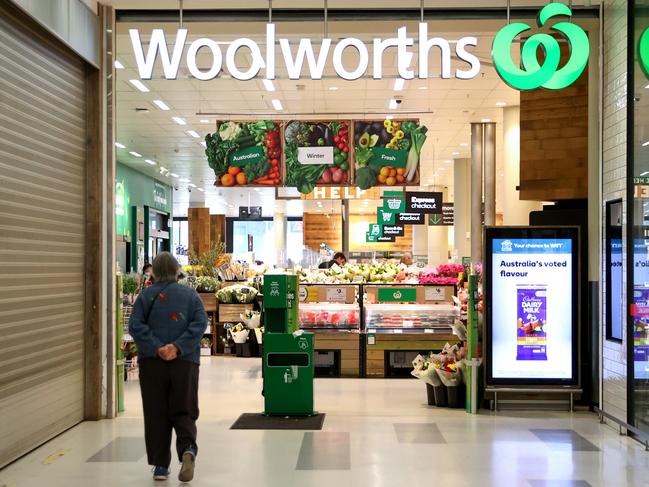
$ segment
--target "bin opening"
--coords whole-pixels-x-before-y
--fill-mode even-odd
[[[267,367],[287,367],[291,366],[306,367],[310,365],[309,353],[267,353]]]

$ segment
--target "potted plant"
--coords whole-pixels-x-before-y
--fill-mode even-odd
[[[138,287],[138,283],[136,277],[132,275],[125,275],[122,279],[122,292],[124,296],[124,304],[132,304],[134,300],[134,296],[137,292]]]

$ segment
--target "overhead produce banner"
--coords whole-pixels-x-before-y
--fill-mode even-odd
[[[380,188],[374,188],[367,190],[362,190],[356,186],[357,187],[349,186],[342,187],[336,186],[316,186],[312,192],[307,194],[301,194],[301,199],[310,200],[344,200],[363,199],[365,200],[380,199]]]
[[[280,128],[278,123],[267,120],[261,120],[257,122],[247,122],[227,121],[217,123],[217,131],[205,137],[207,162],[214,172],[216,178],[215,185],[227,187],[238,186],[278,186],[281,182],[281,151]]]
[[[317,185],[325,185],[346,186],[352,184],[352,171],[350,153],[350,144],[351,136],[349,131],[350,121],[311,121],[294,120],[287,123],[284,131],[286,176],[284,182],[286,186],[296,187],[300,193],[307,194],[312,192]]]
[[[412,186],[419,185],[420,173],[419,168],[422,148],[426,138],[427,127],[419,125],[419,120],[399,120],[385,119],[373,121],[357,121],[353,122],[354,136],[354,157],[356,172],[356,183],[363,189],[375,186],[394,186],[405,185]]]
[[[575,384],[578,376],[577,351],[577,317],[579,298],[577,287],[577,230],[572,228],[487,227],[486,232],[486,254],[485,264],[487,343],[487,374],[489,384],[531,384],[538,383]]]
[[[442,203],[442,214],[431,214],[429,217],[429,226],[454,226],[454,203]]]
[[[443,194],[440,192],[406,192],[405,197],[405,211],[409,213],[438,214],[442,214],[442,202]]]
[[[397,213],[396,216],[396,223],[398,224],[421,225],[425,224],[425,215],[422,213]]]

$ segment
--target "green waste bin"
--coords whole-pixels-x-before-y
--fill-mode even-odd
[[[314,337],[312,333],[304,333],[296,335],[281,333],[266,333],[264,339],[264,382],[265,414],[271,416],[314,415],[314,356],[313,349]]]

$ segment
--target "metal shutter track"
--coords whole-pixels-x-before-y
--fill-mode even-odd
[[[59,51],[14,22],[0,10],[0,467],[82,420],[84,400],[84,362],[83,358],[86,171],[86,101],[85,66],[81,61]]]

